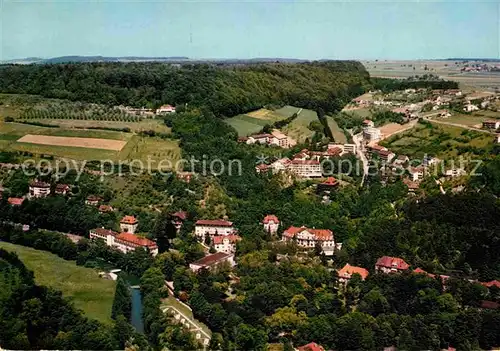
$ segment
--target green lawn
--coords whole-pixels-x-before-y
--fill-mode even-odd
[[[98,271],[91,269],[78,266],[72,261],[67,261],[51,253],[4,242],[0,242],[0,248],[15,252],[27,267],[34,272],[36,283],[40,285],[44,285],[61,291],[65,297],[70,298],[76,307],[83,310],[86,316],[107,323],[111,322],[111,309],[114,296],[115,282],[98,277]]]
[[[304,142],[304,140],[313,136],[314,132],[308,128],[309,124],[313,121],[319,121],[316,112],[311,110],[302,109],[298,115],[299,116],[295,119],[288,125],[282,129],[283,132],[300,143]]]
[[[343,144],[347,143],[347,139],[343,131],[338,125],[336,121],[331,117],[327,116],[328,123],[330,130],[331,130],[336,143],[340,143]]]
[[[292,115],[300,110],[299,108],[291,106],[285,106],[279,109],[273,110],[261,109],[244,114],[239,115],[226,119],[225,122],[232,126],[237,131],[239,136],[246,136],[257,133],[267,124],[271,124],[277,121],[285,119],[292,116]]]
[[[57,126],[68,129],[83,128],[115,128],[119,129],[128,128],[133,132],[137,132],[147,130],[152,130],[163,133],[168,133],[172,130],[163,123],[162,119],[147,119],[137,122],[108,121],[92,120],[82,120],[60,119],[30,119],[29,122],[37,122]]]

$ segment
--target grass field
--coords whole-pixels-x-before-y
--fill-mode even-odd
[[[111,322],[111,308],[114,296],[115,282],[99,278],[95,270],[78,266],[74,262],[65,260],[51,253],[4,242],[0,242],[0,248],[17,253],[27,268],[33,271],[35,275],[35,279],[37,284],[51,287],[62,292],[64,296],[70,298],[76,307],[83,310],[86,316],[106,323]]]
[[[237,131],[239,136],[247,136],[259,132],[265,125],[274,123],[274,122],[288,118],[301,109],[291,106],[286,106],[276,110],[261,109],[244,114],[235,116],[224,120]]]
[[[129,161],[136,159],[141,160],[146,166],[148,157],[152,160],[152,169],[156,169],[160,159],[166,159],[174,163],[181,157],[180,149],[176,140],[165,139],[150,137],[142,137],[132,133],[98,130],[91,130],[52,128],[16,123],[6,123],[0,122],[0,150],[29,152],[36,155],[51,155],[56,157],[80,160],[96,160]],[[20,141],[26,135],[61,137],[108,139],[102,141],[109,143],[117,141],[127,142],[121,149],[110,150],[95,148],[82,147],[70,146],[44,145]],[[78,140],[75,139],[75,146]]]
[[[483,133],[452,126],[433,124],[431,128],[418,124],[415,128],[401,133],[379,143],[397,154],[420,158],[426,154],[437,157],[441,159],[450,159],[462,155],[465,157],[470,156],[466,153],[460,153],[456,148],[463,147],[467,147],[484,148],[493,142],[493,137],[489,134]]]
[[[30,119],[29,122],[38,122],[61,127],[66,129],[77,128],[115,128],[119,129],[128,128],[133,132],[151,130],[162,133],[168,133],[172,130],[164,124],[162,120],[158,119],[147,119],[137,122],[127,122],[109,121],[87,120],[51,119]]]
[[[293,120],[290,124],[283,128],[282,129],[283,132],[300,143],[306,141],[304,140],[313,136],[314,132],[308,128],[309,124],[313,121],[318,121],[317,115],[315,111],[304,109],[302,109],[297,118]]]
[[[170,296],[167,298],[162,300],[162,307],[171,306],[175,308],[180,312],[190,319],[199,328],[203,330],[203,331],[211,336],[211,332],[209,328],[204,324],[195,319],[191,310],[178,301],[172,296]]]
[[[331,117],[327,117],[329,127],[332,132],[334,138],[336,143],[340,143],[343,144],[347,143],[347,139],[342,129],[340,129],[336,121]]]

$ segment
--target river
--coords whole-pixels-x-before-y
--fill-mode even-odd
[[[131,314],[131,324],[135,328],[137,332],[142,333],[144,332],[144,327],[142,317],[143,308],[142,303],[140,288],[134,286],[131,290],[132,307]]]

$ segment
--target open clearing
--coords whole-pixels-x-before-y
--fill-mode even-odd
[[[26,266],[26,267],[34,272],[35,280],[37,284],[51,287],[62,292],[64,297],[70,298],[76,307],[83,310],[86,316],[107,323],[111,322],[111,308],[114,297],[115,283],[114,281],[99,278],[97,271],[92,269],[78,266],[72,261],[67,261],[51,253],[4,242],[0,242],[0,247],[9,251],[15,252]]]
[[[125,141],[93,138],[71,137],[50,136],[42,135],[36,135],[28,134],[17,140],[17,142],[56,146],[65,146],[74,147],[93,148],[98,149],[118,151],[122,150],[126,143]]]
[[[239,136],[247,136],[259,132],[266,125],[291,117],[292,115],[300,110],[299,108],[291,106],[285,106],[277,110],[261,109],[232,117],[225,120],[225,122],[232,126],[237,131]]]
[[[335,142],[343,144],[347,143],[347,139],[343,131],[338,125],[336,121],[331,117],[327,116],[327,119],[329,127],[333,135]]]
[[[308,138],[312,137],[314,132],[308,128],[309,124],[314,121],[319,121],[316,112],[311,110],[302,109],[297,118],[296,118],[289,124],[281,130],[290,137],[296,140],[297,142],[302,143]]]

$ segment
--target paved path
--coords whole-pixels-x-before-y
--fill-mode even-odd
[[[449,122],[431,119],[426,117],[425,116],[424,120],[434,123],[452,126],[470,130],[480,132],[489,134],[494,135],[496,135],[496,132],[494,132],[487,130],[477,128],[460,124]]]
[[[354,135],[350,129],[349,132],[351,135],[353,139],[353,141],[356,146],[356,153],[357,155],[361,160],[363,164],[363,174],[361,182],[361,186],[363,186],[367,173],[368,175],[369,169],[369,165],[368,160],[364,152],[364,149],[362,145],[363,135],[362,133],[361,133]]]

